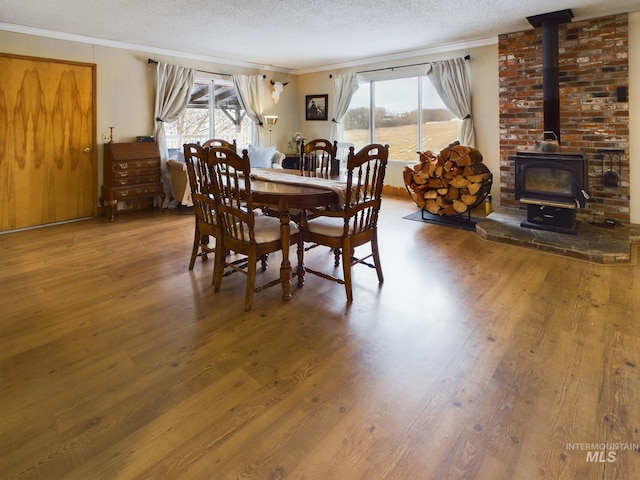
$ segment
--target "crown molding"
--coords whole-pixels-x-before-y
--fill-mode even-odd
[[[270,71],[295,75],[300,75],[321,72],[331,70],[339,70],[380,63],[399,61],[409,58],[439,53],[497,44],[498,38],[492,37],[476,40],[435,46],[422,49],[406,51],[387,55],[365,58],[347,62],[296,70],[286,68],[239,61],[218,57],[201,55],[149,46],[68,33],[8,23],[0,22],[0,30],[4,30],[17,33],[33,35],[63,40],[142,52],[151,54],[172,56],[176,57],[264,71]]]
[[[289,73],[296,75],[300,75],[320,72],[330,70],[337,70],[346,69],[368,65],[405,60],[408,58],[412,58],[440,53],[498,44],[498,36],[475,40],[441,45],[415,50],[406,51],[388,55],[366,58],[353,61],[305,69],[293,70]]]
[[[281,68],[268,65],[264,65],[247,62],[242,62],[219,57],[200,55],[184,52],[112,40],[74,34],[20,25],[8,23],[0,22],[0,30],[4,30],[17,33],[39,36],[56,39],[116,48],[159,55],[163,55],[208,62],[225,65],[254,69],[262,71],[273,71],[285,73],[291,73],[290,69]]]

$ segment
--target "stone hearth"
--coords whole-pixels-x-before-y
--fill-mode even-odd
[[[538,230],[520,227],[520,223],[526,218],[526,212],[517,208],[499,207],[489,215],[479,220],[476,225],[476,233],[482,238],[492,241],[515,245],[601,264],[637,264],[637,249],[640,244],[640,225],[626,225],[609,229],[581,221],[577,235],[571,235],[542,230]]]

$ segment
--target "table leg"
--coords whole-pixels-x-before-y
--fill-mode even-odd
[[[300,239],[297,246],[297,250],[298,264],[296,273],[297,277],[297,281],[298,287],[302,287],[304,284],[305,267],[304,264],[304,243],[302,237],[303,233],[300,230]],[[301,210],[300,213],[299,225],[306,225],[307,221],[307,214],[306,210]]]
[[[291,297],[291,265],[289,259],[290,235],[290,219],[288,209],[282,209],[280,213],[282,252],[282,261],[280,270],[280,274],[283,296],[283,300],[288,301]]]

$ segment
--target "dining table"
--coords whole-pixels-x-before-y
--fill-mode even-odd
[[[289,259],[290,241],[290,223],[292,210],[307,210],[325,207],[338,208],[344,204],[344,197],[346,193],[346,181],[338,177],[327,178],[310,176],[301,176],[299,170],[275,169],[256,169],[251,171],[251,187],[253,204],[263,206],[275,210],[280,218],[282,246],[282,260],[280,268],[280,276],[283,300],[288,301],[291,297],[291,281],[292,267]],[[303,286],[304,265],[298,265],[298,285]]]

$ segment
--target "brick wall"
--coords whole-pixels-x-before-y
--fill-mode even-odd
[[[559,25],[560,134],[562,151],[581,152],[588,158],[588,192],[591,197],[585,208],[580,210],[579,217],[586,220],[612,218],[629,223],[629,115],[628,102],[619,96],[619,87],[628,88],[628,14],[618,15]],[[542,65],[542,47],[541,28],[501,35],[499,40],[500,134],[500,190],[501,206],[520,206],[515,198],[515,166],[508,158],[519,150],[533,148],[535,140],[540,138],[543,130]],[[601,149],[623,149],[620,166],[615,161],[613,167],[620,177],[619,187],[605,187],[602,174],[609,169],[609,162],[603,167]]]

